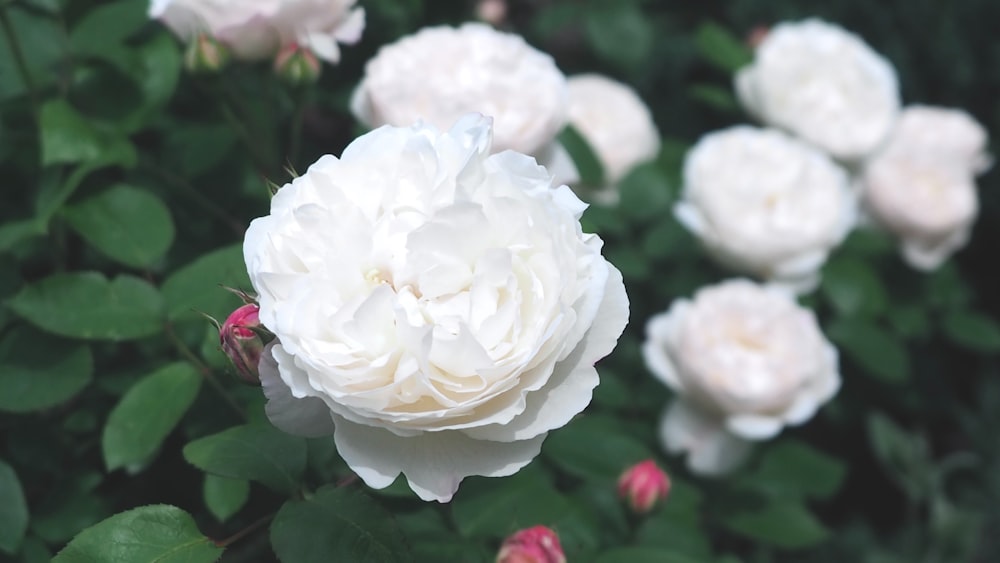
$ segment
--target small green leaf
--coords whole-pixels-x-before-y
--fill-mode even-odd
[[[809,497],[824,499],[831,497],[839,488],[846,473],[846,467],[843,462],[804,443],[787,439],[768,448],[755,471],[747,477],[747,485],[759,491],[785,497]]]
[[[635,3],[624,1],[616,2],[596,2],[591,4],[586,16],[584,28],[591,45],[597,55],[611,63],[633,68],[637,68],[648,58],[653,46],[656,32],[650,20]]]
[[[218,521],[224,522],[239,511],[246,503],[249,497],[250,488],[248,481],[241,479],[233,479],[206,473],[203,486],[203,498],[207,508]]]
[[[597,187],[605,185],[604,171],[601,163],[594,150],[580,132],[571,126],[567,126],[559,135],[559,142],[569,153],[580,176],[581,183],[587,186]]]
[[[822,290],[836,311],[841,315],[847,317],[872,317],[882,314],[885,310],[888,299],[885,289],[880,279],[869,266],[859,260],[847,258],[837,258],[829,262],[824,268],[822,278]]]
[[[252,424],[230,428],[222,432],[195,440],[184,447],[183,454],[187,461],[208,473],[226,477],[257,481],[277,491],[289,493],[297,490],[306,465],[307,449],[304,439],[286,434],[267,424]]]
[[[90,383],[93,371],[93,361],[90,348],[83,344],[71,342],[38,332],[28,327],[17,327],[6,334],[0,343],[0,392],[0,411],[21,413],[41,410],[55,406],[72,398]]]
[[[28,508],[18,476],[12,468],[0,460],[0,550],[9,554],[13,554],[17,552],[26,532],[29,518]]]
[[[54,39],[62,36],[63,32],[59,19],[40,13],[26,6],[20,6],[21,2],[15,3],[9,2],[2,5],[9,18],[12,37],[8,38],[6,29],[0,42],[0,101],[6,101],[12,98],[26,94],[28,89],[18,61],[9,46],[8,39],[16,40],[20,46],[23,57],[36,91],[41,91],[60,78],[60,73],[53,71],[53,66],[59,63],[65,56],[65,45],[63,41]]]
[[[546,480],[544,474],[536,470],[523,470],[516,475],[502,479],[490,478],[471,478],[466,480],[452,502],[452,514],[455,525],[461,535],[471,538],[500,538],[521,528],[537,525],[554,526],[558,521],[571,517],[573,509],[566,498],[557,492]]]
[[[197,318],[200,311],[219,319],[225,319],[241,302],[239,298],[218,286],[223,285],[234,288],[251,289],[243,257],[242,246],[238,244],[218,249],[202,256],[191,263],[177,270],[164,282],[162,289],[167,305],[168,317],[173,320],[185,317]]]
[[[129,389],[110,413],[102,435],[102,451],[108,471],[128,465],[145,461],[158,450],[163,441],[176,425],[195,399],[200,388],[201,378],[190,364],[178,362],[167,366],[145,377]]]
[[[116,561],[134,563],[212,563],[221,556],[223,549],[201,534],[191,516],[181,509],[167,505],[153,505],[138,508],[117,514],[81,532],[53,559],[53,563],[91,563],[99,561]]]
[[[585,416],[552,433],[544,442],[543,453],[546,458],[566,472],[586,479],[612,481],[616,480],[627,467],[653,456],[651,451],[625,431],[619,428],[614,419],[594,416]],[[594,443],[601,443],[601,448],[595,448]]]
[[[45,227],[37,221],[33,219],[27,219],[16,221],[9,221],[0,226],[0,253],[7,252],[17,247],[27,240],[44,235],[46,231]]]
[[[927,441],[922,435],[908,432],[883,413],[874,412],[869,415],[867,422],[868,439],[873,453],[886,472],[911,499],[917,500],[926,498],[933,487],[933,475],[934,467],[930,457]]]
[[[169,249],[175,234],[170,212],[159,198],[145,191],[126,185],[117,185],[64,209],[63,213],[71,227],[92,245],[111,258],[126,265],[138,268],[148,267]]]
[[[636,167],[627,174],[619,184],[620,200],[619,208],[629,217],[641,220],[647,220],[668,215],[673,197],[669,182],[662,170],[654,163],[646,163]]]
[[[759,542],[781,548],[795,549],[813,546],[827,539],[829,532],[813,515],[805,506],[797,502],[784,500],[769,503],[757,510],[739,512],[723,517],[724,526],[733,532]]]
[[[391,515],[360,490],[326,485],[308,499],[300,501],[292,500],[285,503],[274,519],[270,532],[272,546],[279,559],[286,563],[325,563],[336,561],[406,562],[413,560],[405,538]]]
[[[95,272],[55,274],[24,288],[7,303],[15,312],[37,326],[51,333],[77,338],[119,341],[145,337],[160,332],[164,322],[162,298],[156,289],[143,280],[131,276],[121,275],[109,282],[103,275]]]
[[[992,318],[983,314],[966,311],[956,311],[946,315],[943,320],[943,325],[944,334],[953,342],[958,345],[974,351],[989,354],[1000,352],[1000,325]]]
[[[695,41],[699,51],[706,60],[719,69],[727,73],[732,73],[753,61],[753,54],[747,45],[735,37],[725,28],[713,22],[707,22],[700,25],[695,32]]]
[[[85,16],[78,21],[71,31],[69,37],[69,44],[73,53],[81,55],[97,55],[124,48],[121,43],[149,21],[148,8],[144,3],[133,0],[120,0],[116,2],[105,3],[87,11]]]
[[[831,324],[827,331],[828,336],[852,359],[869,374],[890,383],[898,383],[907,379],[910,372],[910,363],[906,348],[897,336],[873,324],[856,320],[842,320]]]
[[[683,554],[664,548],[638,547],[621,547],[604,552],[594,560],[594,563],[698,563],[702,559],[695,559]]]
[[[711,84],[694,84],[688,87],[688,93],[691,99],[699,102],[708,107],[721,112],[730,113],[735,113],[739,111],[740,107],[739,103],[730,90]]]
[[[116,163],[126,167],[133,167],[137,157],[135,149],[127,139],[116,133],[99,128],[78,113],[64,100],[54,100],[42,106],[40,119],[42,155],[42,164],[46,166],[54,164],[84,162],[93,165],[97,162],[106,163]]]

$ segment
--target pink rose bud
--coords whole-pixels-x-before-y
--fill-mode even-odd
[[[240,378],[248,384],[259,385],[258,364],[265,343],[259,333],[262,328],[258,317],[259,307],[253,303],[243,305],[230,314],[220,328],[220,341],[223,350],[233,363]]]
[[[496,563],[566,563],[566,559],[556,533],[548,527],[539,525],[531,528],[521,530],[506,538],[501,546],[496,559]]]
[[[506,0],[480,0],[477,5],[476,11],[478,19],[495,26],[503,24],[507,15],[507,5]]]
[[[217,73],[229,60],[229,51],[225,46],[208,35],[200,34],[189,43],[184,55],[184,65],[190,72],[199,73]]]
[[[748,46],[754,49],[758,47],[764,40],[769,32],[769,28],[766,26],[755,26],[748,34],[746,38],[746,42]]]
[[[321,63],[312,51],[297,44],[293,43],[282,48],[278,53],[274,61],[274,69],[277,75],[292,85],[310,84],[318,80],[321,70]]]
[[[671,486],[669,478],[665,472],[657,466],[653,460],[646,460],[631,467],[622,474],[618,481],[618,493],[621,498],[626,501],[633,511],[640,514],[649,512],[659,500],[666,498]]]

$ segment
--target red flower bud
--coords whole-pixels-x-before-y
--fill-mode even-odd
[[[501,546],[496,559],[496,563],[566,563],[566,559],[557,536],[555,532],[546,526],[536,526],[531,528],[521,530],[506,538]]]
[[[265,343],[260,334],[263,329],[258,319],[259,307],[253,303],[243,305],[230,314],[220,328],[220,342],[223,350],[233,363],[239,376],[244,382],[255,385],[259,385],[258,363]]]
[[[631,467],[622,474],[618,481],[618,493],[621,498],[626,501],[633,512],[641,514],[649,512],[659,500],[666,498],[671,486],[669,478],[665,472],[657,466],[653,460],[646,460]]]

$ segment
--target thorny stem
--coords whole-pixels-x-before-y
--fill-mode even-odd
[[[168,323],[165,327],[165,331],[169,339],[177,351],[197,369],[203,377],[208,382],[239,417],[245,420],[247,416],[243,409],[237,404],[218,380],[214,376],[214,371],[191,351],[189,347],[177,336],[173,329],[172,324]]]
[[[217,547],[224,548],[252,533],[256,531],[271,521],[277,513],[276,512],[265,516],[257,520],[246,527],[225,539],[214,541],[214,542]]]
[[[35,114],[37,115],[39,111],[39,103],[34,82],[27,65],[25,56],[17,37],[13,26],[9,18],[7,10],[7,3],[0,3],[0,22],[17,67],[28,91],[30,101]]]

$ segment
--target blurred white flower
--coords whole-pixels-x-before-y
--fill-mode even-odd
[[[818,273],[830,251],[840,243],[857,221],[857,205],[846,172],[820,151],[779,131],[737,126],[704,136],[687,154],[684,166],[684,184],[682,198],[674,207],[678,220],[700,239],[710,253],[722,263],[736,270],[789,286],[799,292],[812,290],[818,282]]]
[[[892,65],[856,35],[840,27],[820,20],[781,23],[768,31],[756,49],[754,62],[737,73],[736,82],[737,95],[747,110],[768,125],[784,129],[801,137],[839,159],[850,160],[861,159],[877,150],[892,128],[900,107],[897,76]]]
[[[900,238],[903,257],[915,268],[926,271],[936,269],[954,252],[966,244],[978,211],[978,199],[974,176],[990,167],[991,160],[986,151],[987,135],[985,129],[964,111],[924,106],[910,106],[903,111],[897,126],[883,151],[866,163],[861,178],[863,199],[867,210],[876,222]]]
[[[610,199],[616,199],[616,186],[634,166],[654,158],[660,150],[660,137],[648,108],[634,90],[627,85],[597,74],[587,74],[569,77],[569,122],[584,138],[594,151],[603,169]]]
[[[598,376],[593,363],[611,352],[628,319],[628,302],[620,273],[601,256],[602,239],[582,232],[579,220],[585,206],[566,186],[553,187],[550,175],[529,157],[510,151],[491,156],[491,121],[477,114],[464,118],[445,134],[431,126],[381,127],[351,143],[339,159],[326,155],[273,197],[270,215],[252,221],[243,248],[250,278],[259,295],[259,321],[276,335],[278,343],[266,349],[259,369],[271,422],[289,432],[309,436],[333,433],[340,455],[370,487],[385,488],[402,472],[415,492],[425,500],[449,501],[463,477],[512,475],[537,455],[547,432],[564,425],[589,404]]]
[[[664,413],[660,428],[660,437],[668,452],[688,452],[687,462],[692,471],[708,475],[727,473],[744,459],[753,441],[767,440],[778,434],[784,426],[803,424],[840,389],[837,351],[824,337],[811,310],[799,306],[791,294],[779,288],[759,285],[745,280],[732,280],[698,290],[693,300],[681,299],[674,302],[668,311],[651,317],[646,327],[646,339],[642,348],[647,367],[678,395]]]
[[[189,42],[204,33],[226,45],[236,57],[251,60],[271,58],[282,48],[293,44],[307,48],[321,58],[332,63],[339,62],[340,54],[338,43],[351,44],[359,40],[365,24],[364,9],[354,7],[356,0],[152,0],[149,13],[151,17],[160,20],[182,39]]]
[[[531,47],[519,36],[498,31],[482,23],[468,23],[457,28],[444,26],[426,28],[384,47],[367,63],[363,80],[355,91],[351,103],[352,111],[361,122],[373,127],[385,124],[403,126],[422,120],[444,130],[465,113],[476,112],[492,117],[494,121],[494,151],[512,150],[534,156],[555,176],[557,183],[569,183],[576,180],[576,170],[565,151],[554,139],[566,123],[568,97],[565,77],[550,56]]]

